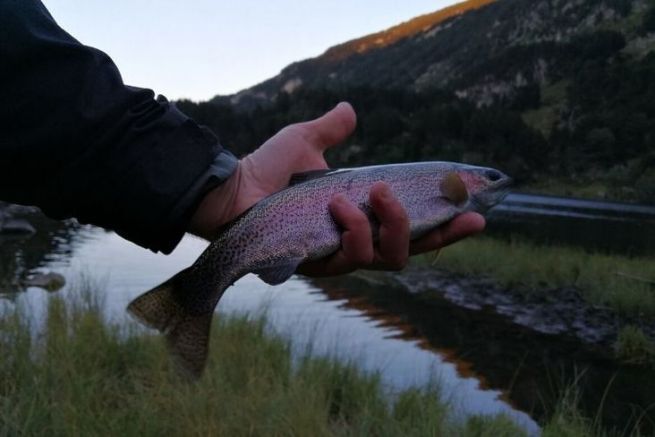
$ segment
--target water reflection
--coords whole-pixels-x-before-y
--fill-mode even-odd
[[[38,230],[35,234],[23,236],[0,235],[0,298],[13,299],[16,292],[21,290],[20,281],[30,273],[38,270],[42,265],[56,259],[69,258],[72,254],[77,242],[84,238],[84,232],[79,231],[81,227],[71,220],[62,222],[49,219],[39,214],[29,214],[29,220]]]
[[[473,376],[481,381],[482,387],[504,391],[511,403],[537,419],[542,419],[552,413],[558,400],[566,386],[576,380],[581,392],[581,408],[587,417],[599,417],[606,428],[627,429],[639,416],[643,435],[652,435],[655,430],[655,391],[653,387],[655,372],[651,369],[620,365],[609,358],[608,351],[586,346],[570,336],[538,333],[515,324],[489,307],[476,310],[459,307],[445,299],[441,291],[427,289],[417,294],[409,294],[399,283],[389,282],[382,284],[364,278],[342,277],[314,281],[333,299],[348,299],[348,305],[359,308],[382,324],[398,326],[406,337],[422,340],[419,344],[430,350],[435,350],[457,365],[460,374]],[[444,351],[455,351],[450,356]]]
[[[357,308],[352,307],[346,299],[331,299],[325,295],[323,287],[315,287],[296,277],[286,287],[261,287],[261,281],[249,275],[225,296],[226,300],[220,304],[222,310],[234,311],[251,310],[253,301],[258,305],[265,300],[270,320],[276,330],[294,339],[301,352],[309,343],[314,354],[337,356],[344,360],[355,360],[362,368],[373,371],[379,370],[386,382],[397,389],[424,385],[436,380],[444,395],[460,414],[490,414],[505,412],[531,431],[536,433],[537,426],[526,414],[513,410],[502,398],[502,393],[496,390],[482,390],[480,379],[459,373],[458,366],[449,361],[448,357],[423,347],[422,343],[413,339],[405,339],[405,333],[395,326],[384,326]],[[254,300],[243,292],[243,288],[249,288],[252,295],[256,296]]]

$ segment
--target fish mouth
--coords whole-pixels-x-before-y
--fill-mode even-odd
[[[494,200],[492,206],[493,206],[503,201],[510,192],[513,182],[510,178],[510,180],[495,188],[493,198],[494,196]]]
[[[493,188],[495,189],[509,191],[509,189],[514,182],[513,178],[506,176],[506,177],[498,181]]]
[[[475,194],[471,199],[472,202],[476,211],[483,213],[498,204],[509,194],[511,186],[514,182],[512,178],[506,176],[491,184],[485,191]]]
[[[497,204],[502,202],[509,193],[511,191],[509,185],[507,185],[507,186],[501,189],[496,193],[495,200],[492,206],[497,205]]]
[[[485,191],[484,195],[497,199],[496,203],[500,202],[509,192],[511,187],[514,183],[514,179],[500,172],[499,173],[503,176],[488,186],[488,187]]]

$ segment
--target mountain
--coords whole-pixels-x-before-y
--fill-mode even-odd
[[[258,85],[237,94],[230,99],[232,104],[238,104],[243,100],[273,99],[279,92],[291,93],[300,87],[312,87],[317,88],[367,85],[373,87],[400,87],[411,86],[418,75],[429,70],[429,62],[446,56],[453,51],[451,45],[461,44],[461,41],[436,47],[433,43],[443,41],[443,38],[434,38],[440,31],[449,29],[464,14],[493,2],[495,0],[470,0],[430,14],[423,15],[384,31],[379,32],[332,47],[319,57],[295,63],[287,67],[277,76]],[[427,57],[423,54],[436,50]],[[406,57],[411,52],[413,56]]]
[[[600,30],[623,30],[635,47],[653,46],[653,40],[637,35],[638,21],[634,18],[645,11],[648,3],[644,0],[495,0],[471,0],[414,19],[384,31],[347,42],[329,49],[321,56],[292,64],[275,77],[231,97],[231,103],[236,104],[243,100],[272,100],[281,92],[292,93],[302,87],[318,89],[341,88],[345,86],[366,86],[376,88],[402,88],[423,91],[436,88],[460,88],[461,93],[471,92],[483,104],[488,104],[492,98],[506,95],[510,90],[530,81],[545,82],[556,77],[557,54],[547,50],[556,44],[563,45],[579,36]],[[533,52],[533,59],[523,60],[517,66],[513,55]]]
[[[359,128],[349,147],[330,157],[335,165],[428,159],[451,159],[502,166],[528,186],[544,191],[651,201],[655,198],[655,66],[655,0],[470,0],[334,47],[317,57],[291,64],[277,76],[232,96],[221,96],[203,104],[179,103],[183,109],[219,131],[224,141],[241,154],[285,124],[318,114],[342,98],[353,102],[359,114]]]

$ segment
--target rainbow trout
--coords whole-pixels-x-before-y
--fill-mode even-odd
[[[340,229],[328,211],[328,204],[334,195],[341,193],[368,215],[375,237],[378,225],[368,203],[370,187],[378,181],[385,181],[406,210],[409,218],[411,239],[416,239],[463,212],[470,211],[484,212],[505,197],[511,179],[497,170],[449,162],[425,162],[420,163],[385,165],[352,169],[316,171],[293,176],[288,187],[263,199],[224,228],[193,265],[131,302],[127,310],[143,323],[164,333],[170,350],[178,368],[191,377],[200,377],[207,358],[210,327],[215,307],[227,288],[247,273],[255,273],[268,284],[281,284],[291,277],[302,262],[322,258],[338,250],[340,246]]]

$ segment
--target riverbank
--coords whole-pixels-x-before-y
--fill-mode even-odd
[[[603,346],[625,358],[625,341],[642,343],[640,350],[655,363],[655,257],[632,257],[595,253],[572,247],[536,245],[520,239],[503,240],[486,237],[468,239],[445,249],[435,264],[428,256],[419,257],[412,271],[397,277],[410,291],[421,293],[427,290],[440,290],[448,300],[468,308],[490,307],[521,325],[546,334],[569,334],[588,344]]]
[[[415,435],[512,436],[524,434],[507,416],[471,417],[463,422],[455,419],[454,410],[445,402],[439,401],[439,384],[392,393],[382,384],[378,375],[361,372],[355,363],[341,363],[333,359],[304,355],[294,360],[289,342],[267,332],[265,320],[242,317],[219,318],[213,329],[209,367],[198,384],[179,380],[170,367],[166,351],[160,338],[144,332],[131,323],[109,323],[104,317],[100,299],[86,293],[68,301],[54,296],[50,299],[42,335],[34,336],[27,315],[22,310],[9,310],[0,317],[0,343],[4,352],[0,356],[0,435],[40,435],[45,433],[57,435],[285,435],[316,436]]]

